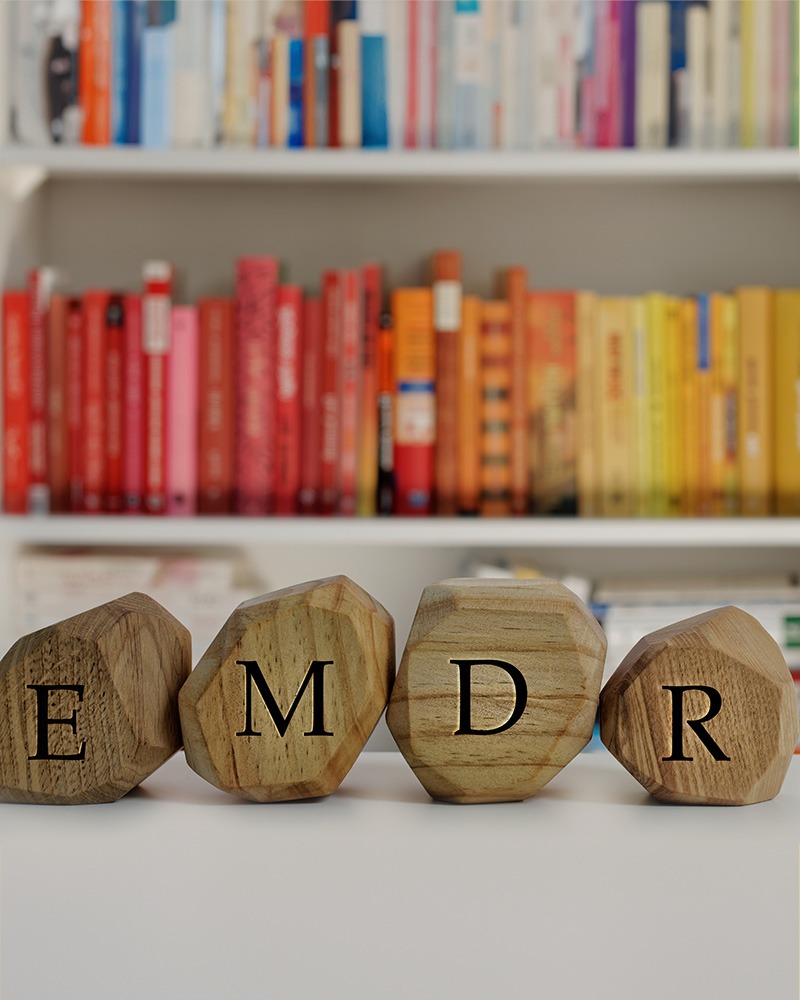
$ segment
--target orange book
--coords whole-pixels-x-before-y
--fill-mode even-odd
[[[433,302],[430,288],[398,288],[392,294],[392,313],[394,326],[395,428],[394,466],[395,470],[395,513],[401,515],[429,515],[433,507],[435,432],[435,338],[433,326]]]
[[[515,266],[507,269],[501,276],[500,296],[507,299],[510,311],[511,361],[511,432],[511,496],[512,514],[523,515],[528,512],[530,501],[530,486],[531,474],[529,440],[529,415],[530,409],[528,375],[529,371],[528,342],[528,283],[527,270],[523,267]]]
[[[436,439],[435,462],[435,509],[438,514],[453,516],[457,511],[458,470],[457,443],[457,410],[458,348],[462,319],[461,255],[456,251],[444,250],[434,254],[432,262],[432,285],[434,324],[436,340]]]
[[[575,409],[576,357],[575,342],[575,294],[571,292],[533,292],[528,298],[528,396],[530,408],[529,432],[530,436],[530,468],[534,470],[530,486],[533,511],[538,514],[575,514],[577,507]]]
[[[307,0],[304,6],[305,18],[304,61],[305,65],[304,80],[304,147],[327,146],[326,124],[327,120],[326,92],[318,93],[318,74],[328,72],[328,36],[330,28],[330,15],[329,0]],[[324,101],[322,114],[317,105]]]
[[[511,340],[509,303],[505,301],[483,302],[481,314],[481,384],[482,388],[481,471],[481,514],[487,516],[508,516],[511,512],[511,402]]]
[[[462,305],[462,325],[458,348],[458,381],[457,385],[458,431],[457,439],[458,453],[457,473],[458,479],[458,509],[461,514],[477,514],[480,506],[481,486],[481,410],[482,406],[481,387],[481,301],[477,297],[465,296]]]
[[[81,0],[81,22],[78,67],[78,84],[80,105],[83,111],[82,142],[86,144],[109,145],[111,137],[111,0]]]
[[[740,386],[739,443],[741,490],[741,514],[747,516],[766,516],[772,513],[774,484],[773,417],[771,406],[773,382],[773,292],[766,287],[749,287],[737,289],[739,309],[740,337],[739,382]]]

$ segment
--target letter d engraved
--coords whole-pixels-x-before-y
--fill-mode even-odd
[[[313,660],[296,695],[285,717],[282,713],[260,669],[257,660],[236,660],[237,665],[245,666],[245,711],[246,719],[243,731],[237,732],[235,736],[259,736],[263,734],[254,730],[252,722],[252,688],[254,684],[277,729],[280,736],[284,737],[296,709],[307,687],[312,684],[312,728],[302,734],[308,736],[333,736],[332,732],[326,731],[324,723],[324,698],[323,677],[325,665],[333,665],[333,661]]]
[[[707,695],[709,700],[709,710],[703,718],[685,721],[716,761],[730,761],[728,757],[705,729],[703,723],[708,722],[718,714],[722,707],[722,697],[717,689],[702,685],[663,685],[661,689],[671,691],[672,705],[672,751],[670,757],[661,757],[662,761],[693,761],[693,757],[685,756],[683,746],[683,692],[694,690],[700,691]]]
[[[491,659],[452,659],[448,662],[459,666],[459,727],[453,735],[496,735],[512,727],[521,717],[527,702],[527,686],[524,676],[518,668],[506,661]],[[515,693],[515,701],[513,710],[506,722],[497,727],[489,729],[475,729],[471,723],[471,668],[476,665],[486,665],[495,666],[505,671],[510,677],[514,685]]]
[[[37,707],[37,749],[35,754],[28,757],[29,760],[85,760],[86,740],[82,741],[78,752],[74,754],[54,754],[49,751],[49,725],[65,725],[70,727],[73,733],[77,734],[77,708],[73,710],[72,715],[66,718],[53,718],[48,715],[49,707],[49,695],[51,691],[75,691],[79,702],[83,701],[84,685],[40,685],[30,684],[27,688],[36,691]]]

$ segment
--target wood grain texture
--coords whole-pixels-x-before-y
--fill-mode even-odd
[[[386,610],[367,593],[343,575],[294,586],[242,603],[227,621],[180,692],[179,701],[187,761],[195,771],[218,788],[262,803],[321,796],[334,792],[352,766],[386,707],[395,671],[394,622]],[[255,663],[275,704],[270,708],[267,701],[241,661]],[[309,669],[314,662],[325,662],[325,667],[309,679]],[[315,707],[317,696],[323,698],[319,716]],[[283,736],[278,728],[281,722],[287,722]]]
[[[399,668],[387,715],[388,726],[404,756],[431,797],[457,803],[471,803],[522,800],[538,791],[588,743],[595,719],[606,648],[606,637],[586,607],[559,582],[545,580],[452,579],[425,587]],[[486,734],[459,731],[465,699],[460,689],[461,669],[453,659],[496,660],[513,665],[524,678],[527,697],[523,702],[507,669],[489,664],[470,666],[470,729],[498,729],[510,720],[518,706],[522,711],[517,721],[500,733]]]
[[[611,752],[652,795],[665,802],[705,804],[747,804],[771,799],[780,791],[798,737],[798,714],[793,681],[779,647],[757,620],[736,607],[725,607],[681,621],[647,635],[631,650],[604,687],[601,696],[601,739]],[[720,705],[713,704],[714,696],[703,690],[671,691],[680,686],[712,688],[720,693]],[[696,720],[712,742],[708,744],[687,720]],[[673,715],[681,723],[679,739],[673,729]],[[730,759],[717,759],[720,752]]]
[[[83,804],[113,801],[130,791],[181,747],[181,739],[177,706],[178,691],[191,671],[191,638],[186,628],[152,598],[136,592],[20,638],[0,661],[0,801],[52,804]]]

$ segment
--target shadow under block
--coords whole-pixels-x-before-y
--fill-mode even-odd
[[[606,747],[653,796],[665,802],[728,805],[749,804],[773,798],[781,788],[798,738],[798,711],[793,681],[780,649],[760,623],[739,608],[726,607],[693,617],[648,634],[630,651],[604,687],[601,696],[601,738]]]
[[[136,592],[20,638],[0,661],[0,801],[50,804],[84,804],[115,801],[148,777],[182,746],[176,699],[191,669],[191,640],[188,630],[152,598]]]
[[[196,772],[218,788],[262,803],[323,796],[335,791],[352,766],[386,707],[395,671],[394,620],[384,608],[347,577],[338,576],[295,586],[244,602],[231,615],[180,692],[179,701],[187,762]]]
[[[459,803],[473,803],[522,800],[538,791],[589,742],[595,720],[606,649],[606,637],[588,609],[560,583],[546,580],[525,581],[456,579],[430,585],[424,590],[398,672],[386,719],[400,750],[429,794],[434,798]]]

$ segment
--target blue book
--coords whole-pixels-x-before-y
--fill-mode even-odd
[[[142,35],[147,22],[147,0],[130,0],[126,6],[127,26],[125,34],[126,48],[125,61],[127,76],[127,84],[125,88],[125,99],[126,105],[124,115],[126,129],[124,139],[118,140],[130,144],[138,144],[140,140],[141,90],[141,55]]]
[[[686,57],[686,14],[687,0],[670,0],[669,9],[670,55],[669,129],[669,145],[685,144],[688,122],[683,121],[683,100],[682,89],[685,85]]]
[[[388,148],[389,141],[388,128],[387,91],[386,38],[382,35],[363,35],[361,39],[362,85],[362,142],[364,147],[373,148]]]
[[[478,47],[484,44],[481,34],[481,10],[479,0],[455,0],[454,16],[455,72],[453,123],[453,144],[456,149],[475,149],[481,147],[482,131],[480,118],[482,106],[481,81],[475,69],[481,63],[476,54]]]
[[[127,120],[129,105],[127,91],[130,75],[127,63],[129,51],[128,35],[131,25],[132,0],[113,0],[111,34],[112,43],[111,120],[111,142],[115,144],[123,144],[127,142],[128,125]]]
[[[304,140],[303,100],[304,82],[304,44],[301,38],[290,38],[289,43],[289,97],[287,146],[291,148],[299,148],[304,146]]]
[[[171,142],[172,126],[172,72],[173,68],[172,47],[173,38],[172,23],[177,12],[174,0],[162,0],[148,6],[148,22],[142,34],[141,67],[140,144],[150,148],[168,148]]]

